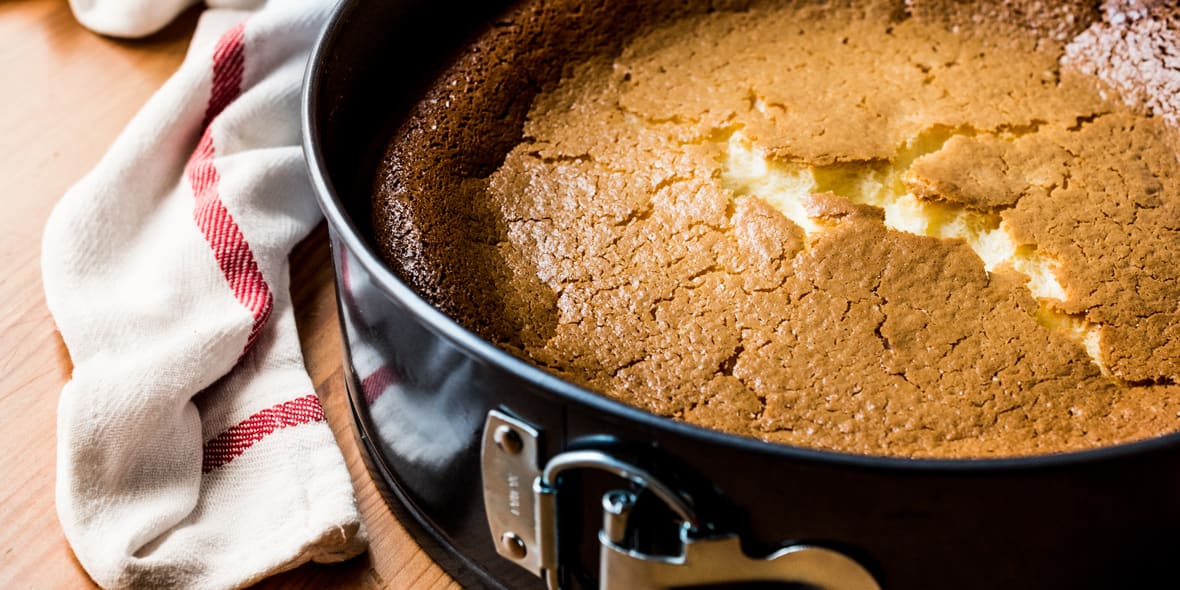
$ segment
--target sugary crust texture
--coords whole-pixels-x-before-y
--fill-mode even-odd
[[[1103,18],[1072,40],[1067,48],[1064,62],[1086,74],[1099,78],[1120,94],[1127,104],[1161,117],[1173,125],[1180,124],[1180,80],[1177,47],[1180,43],[1180,5],[1166,0],[1107,0],[1103,5]]]
[[[485,269],[458,271],[478,293],[456,304],[454,287],[442,305],[472,310],[468,326],[554,374],[661,415],[770,441],[857,453],[919,457],[973,457],[1039,454],[1108,445],[1180,430],[1180,206],[1180,167],[1165,117],[1149,117],[1101,95],[1111,90],[1059,64],[1068,40],[1104,24],[1082,3],[1005,2],[964,17],[962,1],[798,6],[689,14],[636,37],[604,57],[588,57],[535,95],[518,139],[493,173],[471,174],[462,197],[479,203],[467,217],[484,230],[467,262]],[[827,192],[808,196],[802,205],[824,230],[813,237],[759,197],[737,194],[723,184],[726,142],[738,132],[777,161],[820,168],[897,161],[900,147],[935,130],[945,139],[916,157],[904,178],[921,199],[961,206],[1002,219],[1019,245],[1052,258],[1065,300],[1035,301],[1022,274],[1005,266],[989,272],[967,244],[887,228],[882,211]],[[1044,305],[1099,326],[1101,363],[1094,363],[1081,343],[1037,320]],[[378,217],[407,235],[428,224],[380,213],[408,184],[388,169],[377,190]],[[447,288],[403,270],[421,291]]]

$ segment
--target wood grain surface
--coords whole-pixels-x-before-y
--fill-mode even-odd
[[[141,41],[116,41],[91,34],[74,21],[64,0],[0,0],[0,173],[3,208],[0,218],[0,417],[0,589],[94,587],[67,545],[54,511],[55,414],[58,394],[72,371],[69,358],[44,303],[39,264],[42,227],[53,206],[66,189],[93,166],[129,119],[181,62],[200,11],[193,9],[162,33]],[[260,588],[455,588],[459,587],[416,544],[397,521],[367,475],[353,432],[341,372],[341,353],[326,233],[322,225],[292,253],[291,287],[306,362],[330,424],[345,454],[371,540],[368,554],[334,566],[307,565],[262,582]]]

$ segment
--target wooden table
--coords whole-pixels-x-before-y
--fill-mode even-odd
[[[54,511],[55,417],[58,394],[71,373],[70,359],[44,303],[39,261],[42,228],[53,205],[69,186],[91,168],[132,115],[181,62],[199,12],[195,8],[163,32],[143,41],[118,42],[91,34],[74,21],[64,0],[10,0],[0,3],[0,178],[4,180],[0,218],[0,449],[0,589],[94,587],[68,547]],[[331,426],[343,450],[372,541],[369,553],[335,566],[306,565],[260,584],[265,588],[450,588],[459,587],[422,551],[398,523],[368,477],[354,437],[341,374],[341,353],[326,233],[321,226],[291,254],[293,298],[307,365]]]

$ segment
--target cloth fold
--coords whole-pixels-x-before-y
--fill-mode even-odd
[[[244,10],[241,2],[216,4],[203,14],[184,63],[131,122],[94,169],[65,194],[44,229],[42,266],[46,299],[74,363],[74,374],[61,393],[58,415],[57,507],[65,534],[86,571],[103,587],[236,588],[309,561],[334,562],[363,552],[366,539],[345,464],[304,367],[290,301],[287,255],[321,219],[303,165],[298,121],[300,85],[310,47],[332,8],[332,1],[290,0]],[[81,21],[103,33],[141,34],[161,27],[189,2],[72,1]]]

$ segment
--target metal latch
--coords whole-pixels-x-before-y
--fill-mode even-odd
[[[602,590],[658,590],[697,585],[752,582],[779,582],[799,584],[819,590],[880,590],[876,581],[861,564],[836,550],[810,545],[791,545],[763,558],[746,556],[736,535],[715,532],[713,524],[699,521],[691,498],[671,488],[645,470],[596,449],[561,452],[541,466],[539,452],[540,430],[503,412],[492,410],[488,416],[481,450],[486,514],[499,553],[545,580],[550,590],[560,589],[560,559],[557,532],[557,503],[561,474],[570,470],[589,469],[609,472],[638,486],[636,490],[613,490],[603,496],[603,525],[598,536],[601,544],[599,579]],[[670,509],[679,521],[681,551],[674,555],[650,555],[635,549],[634,513],[638,493],[651,493]]]

